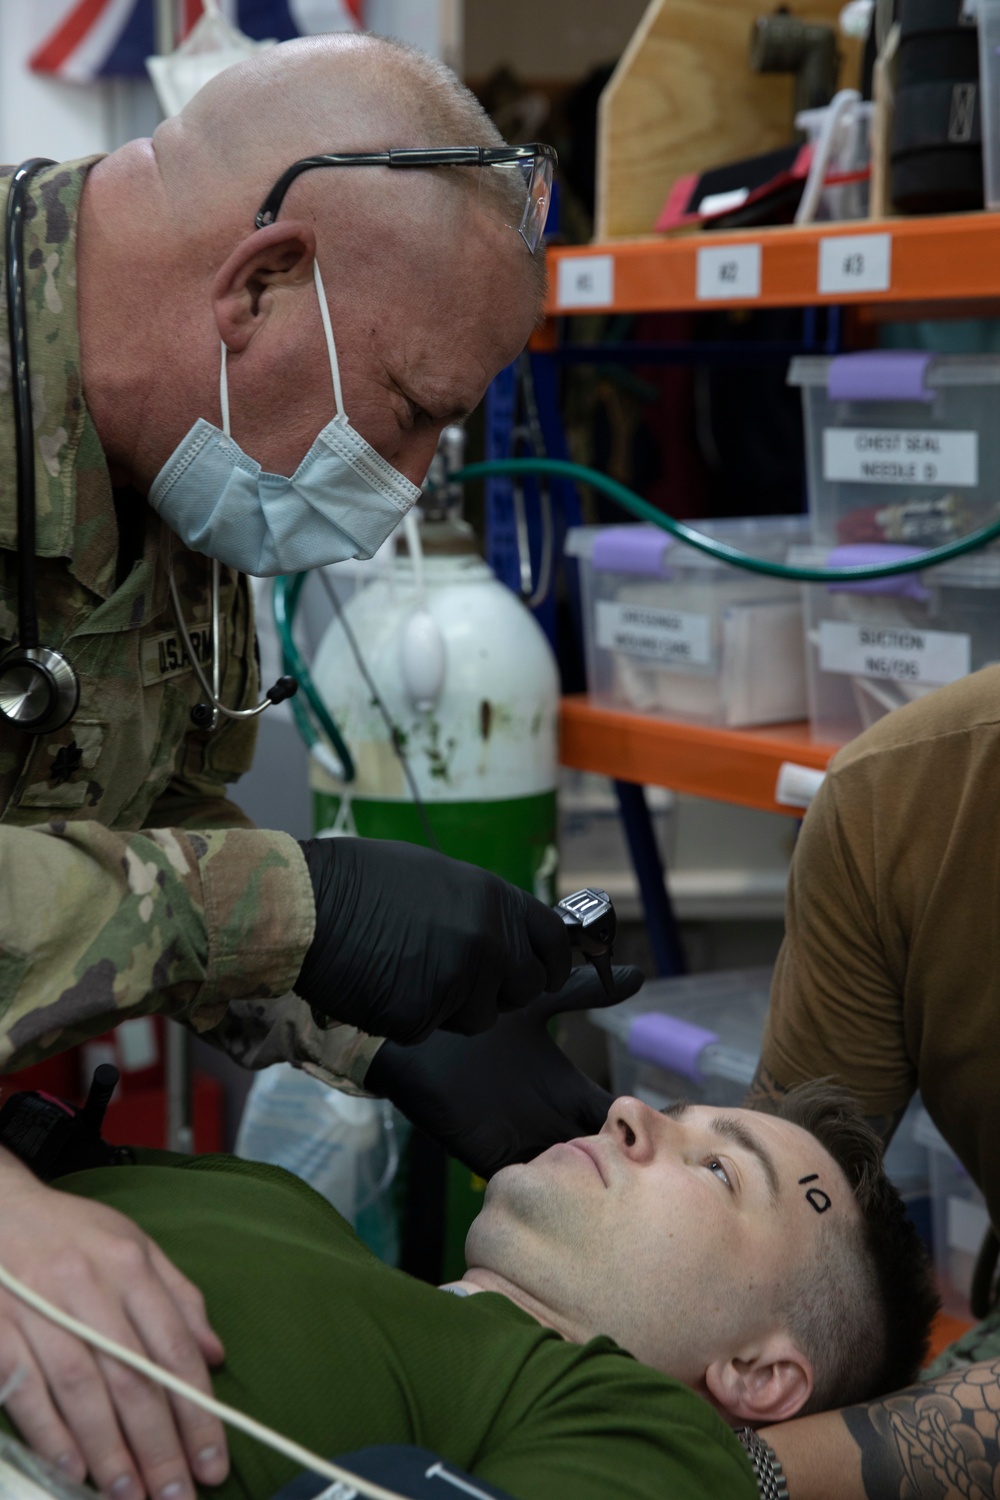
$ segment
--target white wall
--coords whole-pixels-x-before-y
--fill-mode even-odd
[[[72,85],[34,74],[27,69],[27,58],[45,34],[45,22],[52,18],[51,8],[45,4],[27,3],[23,0],[0,0],[0,162],[13,163],[34,155],[64,160],[110,149],[115,111],[111,85]]]

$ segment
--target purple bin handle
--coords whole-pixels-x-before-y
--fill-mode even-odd
[[[636,1015],[631,1026],[628,1039],[628,1049],[631,1055],[681,1075],[697,1083],[705,1082],[699,1066],[699,1059],[705,1047],[718,1042],[718,1034],[658,1011]]]
[[[904,401],[928,404],[935,400],[935,392],[926,387],[926,370],[933,356],[928,352],[874,350],[839,356],[831,359],[827,382],[827,395],[833,401]]]
[[[921,581],[921,576],[916,572],[907,572],[880,578],[832,582],[827,584],[827,592],[844,592],[884,596],[892,595],[923,603],[932,599],[932,593]],[[921,556],[925,549],[898,544],[876,543],[865,543],[840,546],[828,554],[825,566],[834,569],[855,566],[887,564]]]
[[[656,526],[633,524],[602,529],[594,541],[591,557],[591,565],[596,570],[670,578],[674,571],[665,565],[666,555],[673,543],[673,537]]]

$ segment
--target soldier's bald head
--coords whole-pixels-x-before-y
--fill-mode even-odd
[[[375,151],[392,147],[501,146],[504,140],[473,94],[442,64],[397,42],[364,34],[334,33],[263,50],[208,82],[180,114],[160,125],[153,140],[161,177],[175,215],[244,230],[271,186],[291,162],[309,155],[339,151]],[[479,169],[435,169],[402,173],[381,169],[337,169],[335,182],[329,170],[304,173],[291,185],[282,212],[311,216],[320,229],[351,211],[361,213],[374,232],[402,214],[430,234],[458,233],[461,217],[480,201]],[[523,257],[525,275],[539,296],[544,286],[544,260],[512,245]],[[495,210],[502,187],[493,183],[482,196]]]
[[[476,100],[446,67],[395,42],[341,33],[266,48],[214,79],[148,141],[130,143],[92,169],[80,207],[81,334],[89,405],[108,458],[137,489],[145,489],[195,420],[218,421],[220,340],[226,349],[233,436],[266,471],[290,475],[332,414],[330,366],[317,303],[314,264],[321,270],[340,361],[344,408],[362,436],[413,482],[422,481],[441,425],[475,406],[490,379],[522,349],[540,308],[545,257],[530,254],[517,232],[522,203],[507,202],[500,187],[516,174],[475,167],[393,170],[383,166],[305,170],[292,182],[274,223],[257,230],[254,217],[278,178],[295,162],[312,155],[403,147],[496,146],[502,139]]]

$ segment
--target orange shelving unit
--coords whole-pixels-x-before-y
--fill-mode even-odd
[[[581,695],[562,699],[560,722],[560,760],[562,765],[640,784],[664,786],[679,792],[801,817],[801,809],[777,803],[774,797],[779,769],[784,761],[823,771],[838,748],[811,740],[808,723],[792,723],[757,729],[730,730],[685,724],[661,718],[628,714],[599,707]]]
[[[722,306],[777,307],[831,304],[946,303],[964,301],[1000,302],[1000,213],[976,213],[935,217],[848,221],[824,226],[763,228],[754,231],[645,237],[549,251],[550,286],[546,310],[550,315],[619,311],[687,310]]]

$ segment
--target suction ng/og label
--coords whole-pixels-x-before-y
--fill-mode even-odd
[[[971,637],[966,634],[926,630],[911,627],[824,621],[818,626],[820,669],[827,672],[918,683],[945,684],[971,672]]]
[[[711,661],[711,619],[707,615],[607,600],[596,603],[596,639],[598,647],[642,659],[667,664],[709,665]]]
[[[978,484],[978,433],[974,431],[954,431],[866,428],[829,428],[823,430],[823,476],[825,480],[897,485],[951,485],[972,487]]]

